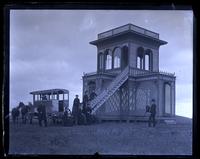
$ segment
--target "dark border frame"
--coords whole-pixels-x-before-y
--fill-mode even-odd
[[[95,1],[97,2],[67,2],[63,3],[59,2],[55,3],[30,2],[9,2],[3,6],[3,44],[4,48],[2,52],[4,53],[3,56],[2,83],[2,108],[1,106],[2,112],[2,132],[3,138],[2,147],[3,152],[2,153],[2,157],[11,158],[28,158],[26,157],[35,158],[33,157],[40,158],[94,158],[92,157],[99,158],[145,158],[192,158],[197,159],[195,158],[200,158],[200,154],[197,149],[200,147],[198,142],[199,138],[198,133],[199,135],[199,123],[197,102],[197,85],[198,87],[197,78],[197,64],[198,60],[197,49],[197,43],[198,39],[196,34],[197,32],[197,16],[198,18],[197,7],[191,2],[182,2],[176,3],[163,1],[162,3],[157,1],[145,3],[143,1],[127,2],[101,2]],[[193,152],[192,156],[172,155],[174,156],[162,155],[152,155],[124,156],[118,156],[114,155],[108,156],[101,156],[97,153],[93,155],[89,156],[57,155],[8,155],[9,141],[9,120],[10,119],[6,118],[9,111],[9,82],[10,84],[9,77],[9,58],[10,60],[9,51],[9,28],[10,25],[9,12],[12,9],[61,9],[59,10],[66,9],[86,9],[90,10],[97,9],[131,10],[145,10],[143,9],[152,10],[193,10],[194,15],[193,26],[193,146]],[[3,132],[5,132],[5,135],[3,135]]]

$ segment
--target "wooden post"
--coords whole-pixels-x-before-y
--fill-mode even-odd
[[[140,69],[142,69],[142,58],[140,56]]]
[[[148,68],[150,72],[151,70],[151,63],[152,65],[151,60],[151,53],[147,56],[149,57],[148,61],[149,59],[149,68]]]
[[[143,55],[143,70],[145,70],[145,52]]]
[[[57,91],[56,97],[57,95],[57,100],[59,100],[59,93]]]
[[[120,120],[122,123],[122,114],[123,116],[122,107],[122,90],[120,86],[119,90],[120,102]]]
[[[51,99],[54,99],[52,90],[51,93]]]
[[[35,102],[35,94],[33,94],[33,106]]]
[[[127,88],[125,89],[128,89],[128,99],[127,105],[128,103],[127,110],[128,108],[127,113],[127,122],[131,121],[130,120],[130,105],[129,100],[130,96],[130,92],[129,89],[132,87],[129,87],[130,83],[129,79],[128,78],[127,84]]]
[[[112,70],[114,67],[114,53],[113,51],[111,57],[112,55]]]

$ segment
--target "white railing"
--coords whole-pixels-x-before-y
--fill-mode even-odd
[[[175,76],[175,73],[171,73],[164,71],[150,71],[142,69],[137,68],[129,67],[129,71],[128,71],[130,76],[136,76],[134,77],[145,75],[153,75],[158,74],[170,76]],[[110,70],[108,71],[102,72],[102,74],[105,74],[116,75],[117,73],[122,74],[118,72],[120,72],[120,70]],[[88,76],[99,74],[96,72],[89,72],[91,73],[86,73],[83,75]]]
[[[159,34],[145,29],[132,24],[128,24],[120,27],[118,27],[114,29],[109,30],[105,32],[98,34],[98,39],[100,39],[115,35],[126,31],[132,31],[142,34],[158,39],[159,39]]]
[[[170,73],[163,71],[150,71],[141,69],[135,68],[130,67],[129,75],[130,74],[132,76],[136,76],[134,77],[145,75],[153,75],[158,74],[170,76],[175,76],[175,73]]]

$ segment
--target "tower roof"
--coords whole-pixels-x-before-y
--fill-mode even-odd
[[[98,39],[94,41],[90,42],[90,44],[96,45],[106,40],[114,38],[122,35],[129,34],[133,34],[141,36],[144,38],[150,39],[156,41],[154,42],[158,42],[161,45],[167,44],[167,42],[159,39],[159,34],[149,30],[143,28],[132,24],[127,24],[122,26],[103,32],[98,34]]]

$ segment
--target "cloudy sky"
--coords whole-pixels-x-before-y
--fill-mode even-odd
[[[95,46],[89,44],[89,42],[97,39],[97,34],[119,26],[131,23],[151,30],[160,34],[160,39],[167,41],[167,45],[161,46],[160,51],[160,70],[171,72],[176,74],[176,114],[189,117],[192,117],[192,75],[193,64],[192,66],[193,54],[192,48],[193,40],[193,13],[190,11],[150,11],[140,10],[136,11],[130,10],[128,11],[118,10],[34,10],[11,10],[10,15],[10,108],[18,105],[21,100],[26,104],[32,101],[32,96],[28,93],[35,90],[58,88],[68,89],[70,92],[70,107],[72,104],[75,94],[82,96],[82,78],[83,72],[91,72],[96,71],[97,59],[97,54]]]

